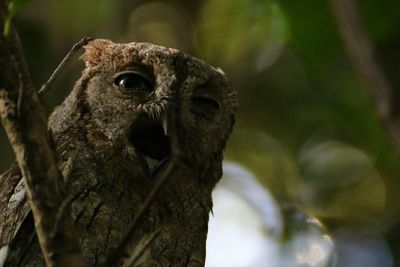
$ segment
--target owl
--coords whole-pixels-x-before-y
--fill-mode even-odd
[[[158,176],[165,171],[173,153],[179,151],[179,164],[168,178],[135,228],[122,258],[114,265],[123,266],[131,255],[138,254],[131,266],[204,266],[208,219],[212,206],[211,192],[222,175],[223,152],[228,137],[232,130],[237,103],[236,92],[230,85],[223,71],[177,50],[146,43],[117,44],[105,39],[96,39],[87,44],[82,58],[86,66],[69,96],[49,117],[48,128],[57,158],[57,164],[62,173],[63,180],[59,182],[66,198],[73,222],[80,233],[79,242],[81,251],[88,266],[97,266],[103,263],[125,235],[129,226],[153,188]],[[0,266],[45,266],[34,229],[34,223],[26,193],[25,180],[15,164],[0,177]]]

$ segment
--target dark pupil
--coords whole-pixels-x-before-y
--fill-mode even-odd
[[[138,90],[139,91],[151,91],[152,87],[150,83],[143,77],[137,74],[133,73],[127,73],[121,75],[116,78],[115,83],[119,88],[120,89],[124,91],[131,92]]]

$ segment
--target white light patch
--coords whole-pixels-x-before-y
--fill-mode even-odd
[[[284,250],[281,259],[285,259],[286,266],[297,266],[320,267],[327,267],[330,260],[334,249],[332,239],[327,235],[319,235],[321,234],[316,232],[310,231],[305,232],[300,232],[295,235],[293,240],[290,241],[287,245],[281,248]],[[294,255],[291,258],[290,254]]]
[[[308,251],[304,252],[306,253],[296,255],[297,263],[300,264],[307,264],[313,266],[317,265],[321,261],[325,260],[327,252],[320,244],[316,243],[311,245]]]
[[[225,180],[218,185],[213,193],[213,200],[214,204],[213,211],[214,216],[210,215],[209,229],[207,243],[207,248],[206,267],[219,267],[223,266],[236,267],[245,267],[276,266],[279,252],[279,242],[277,241],[281,227],[280,222],[280,215],[278,220],[266,220],[265,215],[279,214],[278,208],[272,198],[255,179],[253,175],[236,164],[229,163],[224,165]],[[258,203],[254,206],[254,196]]]

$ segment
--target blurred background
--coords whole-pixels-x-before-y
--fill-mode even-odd
[[[346,52],[329,2],[319,0],[172,0],[158,1],[130,0],[43,1],[30,0],[16,18],[16,23],[26,54],[35,87],[40,88],[73,44],[84,36],[111,39],[116,42],[142,41],[176,48],[200,58],[224,70],[239,93],[240,106],[235,129],[226,152],[225,177],[214,192],[215,206],[210,225],[207,266],[248,267],[266,266],[273,267],[317,266],[322,267],[375,267],[400,266],[400,154],[396,151],[369,101],[366,89],[359,80]],[[400,0],[364,0],[355,2],[365,25],[365,29],[375,48],[376,55],[394,90],[394,98],[400,90]],[[76,56],[55,81],[54,87],[44,98],[43,102],[49,112],[64,99],[79,76],[83,65]],[[4,171],[14,158],[2,128],[0,134],[0,172]]]

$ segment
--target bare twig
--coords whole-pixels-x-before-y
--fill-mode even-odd
[[[115,265],[121,257],[125,252],[126,248],[131,240],[133,234],[138,224],[143,217],[145,213],[153,203],[156,198],[157,194],[168,179],[172,175],[174,170],[175,170],[179,163],[179,159],[172,157],[168,164],[166,169],[164,170],[154,186],[152,190],[148,196],[138,212],[135,216],[127,232],[122,239],[114,251],[102,266],[107,267]]]
[[[40,96],[45,94],[50,88],[50,86],[57,76],[62,69],[68,62],[77,51],[93,39],[92,37],[83,37],[80,41],[75,44],[74,45],[68,53],[54,71],[48,80],[48,81],[43,84],[39,91]]]
[[[21,47],[16,31],[11,23],[8,36],[0,36],[0,85],[0,117],[16,156],[17,161],[22,174],[26,178],[29,199],[35,222],[35,227],[38,238],[47,266],[85,266],[84,262],[79,250],[78,236],[68,213],[60,213],[59,209],[63,202],[59,186],[62,176],[57,166],[54,153],[49,145],[46,120],[43,109],[39,101],[37,92],[33,88]],[[2,32],[7,10],[7,0],[0,0],[0,32]],[[60,224],[54,233],[54,224]]]
[[[171,106],[167,112],[166,116],[166,120],[171,149],[171,156],[170,160],[166,163],[167,167],[161,171],[159,176],[156,180],[156,183],[138,212],[135,216],[127,232],[121,240],[116,248],[102,265],[103,267],[107,267],[115,265],[125,252],[126,249],[138,224],[141,220],[156,198],[157,194],[162,188],[166,181],[171,177],[174,172],[182,163],[180,155],[181,155],[181,151],[178,138],[176,119],[176,106]]]
[[[350,58],[356,72],[363,83],[374,106],[377,114],[383,125],[386,129],[393,143],[398,151],[400,151],[400,127],[399,114],[396,109],[398,108],[392,97],[393,91],[385,75],[374,56],[373,46],[365,30],[359,13],[353,0],[329,0],[340,32]]]
[[[160,231],[155,231],[157,232],[152,233],[150,237],[144,240],[143,245],[141,245],[139,244],[136,248],[137,252],[132,253],[129,259],[124,263],[123,267],[133,267],[137,262],[143,255],[150,245],[160,233]]]

